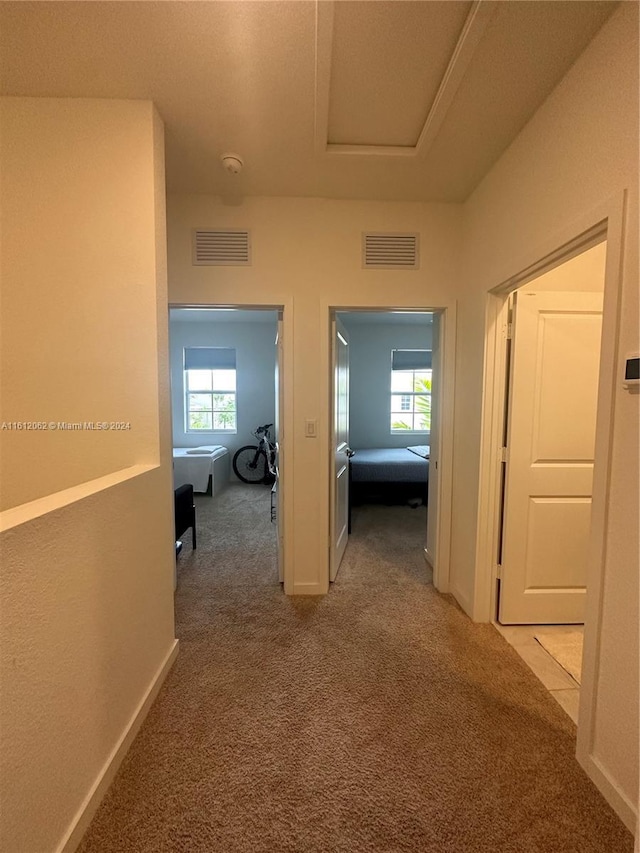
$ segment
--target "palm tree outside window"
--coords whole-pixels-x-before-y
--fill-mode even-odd
[[[432,379],[431,358],[432,354],[430,350],[407,350],[393,349],[392,354],[391,385],[391,410],[390,417],[391,433],[406,432],[430,433],[431,421],[431,401]]]
[[[236,387],[236,349],[217,347],[189,347],[184,349],[185,425],[186,432],[237,432]]]

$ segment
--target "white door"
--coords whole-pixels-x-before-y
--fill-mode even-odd
[[[275,391],[275,413],[276,463],[277,476],[273,489],[274,508],[276,516],[277,531],[276,536],[276,549],[279,581],[284,583],[284,562],[283,555],[284,521],[283,517],[284,511],[281,475],[282,474],[281,451],[283,440],[283,386],[282,375],[283,353],[283,314],[279,311],[276,340]]]
[[[434,313],[432,323],[432,374],[430,426],[430,434],[429,438],[430,450],[428,491],[426,545],[427,556],[432,566],[435,566],[437,546],[437,536],[439,481],[440,412],[440,378],[441,362],[440,339],[440,317],[439,313]]]
[[[499,618],[502,624],[583,623],[590,519],[603,294],[574,292],[517,293],[514,305],[512,353],[507,440]]]
[[[348,537],[349,503],[349,451],[348,442],[349,420],[349,362],[348,335],[343,325],[335,315],[332,322],[332,378],[333,414],[331,434],[332,465],[331,472],[330,580],[334,582],[346,548]]]

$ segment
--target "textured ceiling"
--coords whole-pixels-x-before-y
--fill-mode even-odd
[[[3,95],[152,99],[166,124],[167,182],[169,191],[243,195],[278,195],[426,201],[464,201],[555,86],[618,4],[588,0],[542,0],[469,3],[418,0],[314,2],[310,0],[238,0],[231,2],[0,2],[0,75]],[[246,161],[242,174],[232,177],[220,166],[220,154],[237,151]]]

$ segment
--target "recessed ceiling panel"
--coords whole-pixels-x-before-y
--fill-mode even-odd
[[[343,1],[335,4],[329,111],[328,142],[333,144],[412,147],[416,145],[471,8],[472,2],[413,2],[409,0],[381,0],[375,2]]]

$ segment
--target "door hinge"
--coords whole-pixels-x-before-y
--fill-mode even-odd
[[[513,324],[511,321],[507,323],[506,332],[506,338],[507,340],[511,340],[513,336]]]
[[[505,463],[508,461],[508,448],[506,447],[502,447],[500,451],[500,462]]]
[[[502,568],[501,564],[497,564],[496,567],[496,577],[497,579],[501,579],[502,573]]]

